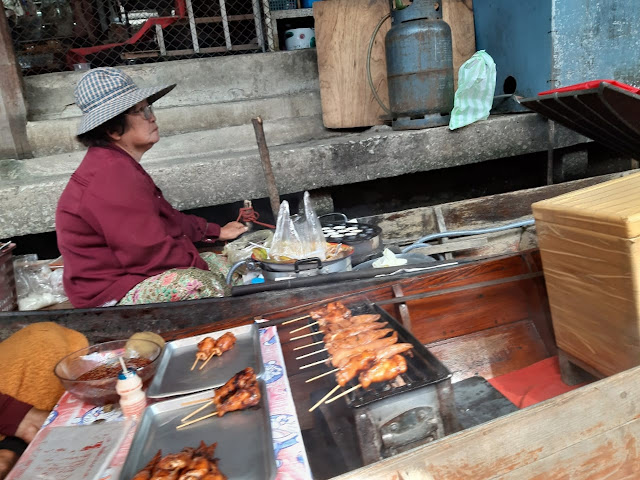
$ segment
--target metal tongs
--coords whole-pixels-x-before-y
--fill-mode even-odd
[[[1,244],[0,245],[0,252],[7,248],[12,244],[11,240],[8,241],[8,242]]]

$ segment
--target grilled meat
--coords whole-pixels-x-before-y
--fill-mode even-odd
[[[210,337],[206,337],[197,344],[198,351],[196,354],[196,358],[199,360],[206,360],[212,353],[216,353],[216,349],[217,347],[215,338]]]
[[[220,351],[219,355],[233,348],[236,342],[236,338],[234,334],[230,332],[227,332],[218,338],[216,342],[216,346]]]
[[[351,348],[366,344],[384,337],[394,330],[390,328],[385,329],[373,330],[353,335],[344,339],[325,344],[327,348],[328,353],[331,354],[339,349],[347,348]]]
[[[366,351],[348,358],[348,362],[336,373],[336,382],[343,388],[349,381],[357,376],[359,372],[369,369],[376,361],[376,356],[374,351]]]
[[[176,454],[169,454],[163,458],[160,450],[153,458],[143,469],[134,476],[132,480],[227,480],[227,477],[220,472],[217,465],[217,460],[214,455],[217,443],[214,443],[208,446],[201,441],[200,446],[196,449],[188,447]]]
[[[162,457],[162,452],[163,451],[159,450],[149,463],[132,478],[132,480],[150,480],[152,476],[153,471],[156,465]]]
[[[355,328],[376,322],[380,319],[380,315],[358,315],[360,316],[355,316],[348,319],[337,322],[327,322],[323,325],[321,321],[320,324],[323,330],[324,331],[329,333],[336,332],[349,328]]]
[[[256,381],[254,370],[249,366],[235,375],[222,386],[215,390],[214,400],[215,406],[221,405],[226,399],[228,397],[238,390],[242,389]]]
[[[341,386],[345,386],[349,381],[356,377],[359,373],[369,369],[377,362],[387,359],[411,349],[412,345],[408,343],[397,343],[377,351],[367,350],[361,353],[352,356],[347,359],[345,364],[339,370],[336,374],[337,383]]]
[[[172,470],[181,469],[187,466],[192,458],[194,453],[194,449],[187,447],[180,452],[176,454],[171,454],[167,455],[157,462],[156,467],[162,470]]]
[[[331,302],[324,308],[319,309],[311,311],[309,315],[316,321],[326,317],[330,317],[334,319],[347,318],[351,316],[351,312],[345,305],[340,302]]]
[[[258,405],[262,396],[257,381],[238,390],[229,397],[221,404],[217,406],[218,416],[223,416],[226,412],[241,410]]]
[[[393,332],[391,336],[371,342],[365,345],[358,346],[353,348],[340,349],[334,352],[331,356],[331,364],[335,367],[340,368],[346,365],[349,357],[363,352],[368,350],[377,351],[381,349],[397,343],[397,332]]]
[[[401,355],[394,355],[393,357],[376,362],[373,366],[359,375],[359,382],[362,387],[366,389],[373,383],[388,381],[393,379],[407,371],[407,364],[405,358]]]
[[[374,322],[345,329],[337,332],[331,333],[326,333],[323,338],[325,343],[329,343],[337,341],[342,340],[353,335],[356,335],[368,331],[380,329],[386,327],[389,323]]]

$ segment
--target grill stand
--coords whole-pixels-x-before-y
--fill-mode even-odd
[[[363,463],[367,465],[435,440],[461,430],[455,414],[455,405],[450,377],[435,384],[431,384],[409,392],[356,408],[354,414],[358,439]]]

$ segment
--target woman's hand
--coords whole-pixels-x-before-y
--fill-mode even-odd
[[[27,413],[19,425],[16,431],[15,436],[22,439],[27,443],[31,442],[44,423],[48,416],[49,412],[32,407]]]
[[[218,240],[223,241],[236,239],[239,236],[247,231],[248,229],[245,225],[237,221],[233,221],[228,223],[221,228]]]
[[[4,479],[9,472],[15,464],[19,456],[14,452],[10,450],[0,449],[0,480]]]

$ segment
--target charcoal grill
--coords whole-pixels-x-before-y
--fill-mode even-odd
[[[453,394],[451,387],[451,372],[425,347],[394,318],[375,304],[349,305],[353,315],[372,313],[381,315],[380,321],[387,322],[398,334],[398,342],[413,344],[412,355],[406,354],[407,372],[390,382],[373,383],[368,390],[360,388],[345,396],[347,406],[352,410],[361,454],[364,465],[369,464],[423,444],[436,440],[461,429],[456,419]],[[353,379],[344,389],[357,385],[357,379]]]

